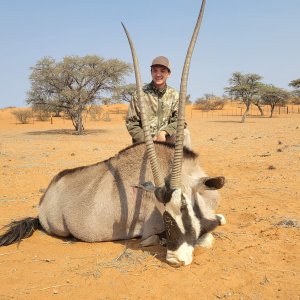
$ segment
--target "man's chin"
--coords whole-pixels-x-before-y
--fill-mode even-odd
[[[159,87],[163,87],[167,84],[163,81],[154,81],[155,86],[161,88]]]

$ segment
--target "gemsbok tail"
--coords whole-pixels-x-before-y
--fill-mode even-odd
[[[18,221],[13,221],[9,224],[4,226],[2,229],[7,229],[7,231],[2,235],[0,235],[0,246],[7,246],[15,243],[19,243],[22,239],[30,237],[33,233],[35,231],[42,228],[41,227],[41,226],[38,218],[36,218],[28,217]]]

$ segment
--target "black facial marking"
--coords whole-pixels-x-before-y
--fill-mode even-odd
[[[196,242],[196,238],[197,239],[195,230],[193,227],[192,220],[189,214],[188,210],[187,205],[183,205],[181,208],[182,218],[183,224],[185,231],[185,241],[190,245],[194,246]]]
[[[170,189],[168,185],[167,184],[163,187],[160,187],[155,189],[155,195],[158,201],[164,203],[164,204],[168,203],[171,199],[172,195],[174,191],[175,190]]]
[[[194,201],[193,209],[195,214],[197,218],[197,219],[201,221],[202,217],[203,219],[203,214],[201,210],[197,201]],[[194,195],[194,199],[197,199],[197,197],[198,196]]]
[[[200,220],[201,228],[200,232],[199,237],[206,233],[213,231],[217,226],[221,225],[220,220],[217,215],[216,218],[217,219],[209,219],[203,218]]]
[[[165,226],[166,234],[167,245],[167,249],[170,250],[174,251],[178,249],[180,245],[182,245],[185,241],[184,236],[181,232],[177,224],[172,216],[166,211],[163,214],[163,218]]]
[[[222,218],[218,215],[216,215],[216,219],[218,220],[219,224],[218,223],[219,226],[222,225],[221,220],[222,222]]]
[[[175,251],[185,242],[193,247],[195,245],[197,238],[195,230],[194,230],[191,218],[189,214],[185,199],[183,195],[181,195],[182,199],[182,204],[180,209],[181,213],[181,217],[185,231],[185,234],[183,234],[171,214],[166,211],[164,212],[163,216],[165,227],[166,232],[167,248],[169,250]]]

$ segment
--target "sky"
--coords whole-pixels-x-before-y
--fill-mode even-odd
[[[191,0],[42,0],[0,0],[0,108],[11,106],[25,107],[27,94],[31,86],[29,78],[32,68],[42,57],[49,56],[58,61],[69,55],[83,56],[88,55],[98,55],[106,59],[116,58],[131,64],[132,60],[130,50],[121,22],[125,24],[133,39],[140,63],[142,82],[151,82],[150,65],[153,58],[160,55],[168,57],[171,62],[172,73],[168,82],[172,87],[179,89],[182,69],[187,49],[200,8],[201,1]],[[300,77],[300,0],[207,0],[206,8],[202,25],[191,63],[188,86],[188,93],[193,101],[207,93],[212,93],[220,96],[224,94],[224,87],[229,85],[228,81],[233,72],[256,73],[263,77],[263,82],[290,90],[289,82]],[[128,83],[134,83],[134,75],[125,78]]]

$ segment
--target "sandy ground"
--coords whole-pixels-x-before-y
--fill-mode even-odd
[[[245,124],[239,123],[240,117],[187,111],[187,119],[193,142],[193,149],[199,153],[203,168],[211,175],[225,175],[227,182],[221,191],[222,199],[218,212],[225,215],[228,224],[215,230],[216,243],[212,249],[196,249],[193,263],[186,267],[172,268],[165,261],[165,248],[160,246],[140,249],[138,240],[89,244],[72,240],[55,238],[38,231],[29,239],[23,241],[19,246],[15,245],[0,248],[0,299],[206,299],[300,299],[300,264],[299,249],[300,243],[299,222],[300,178],[300,114],[277,115],[272,119],[253,116],[248,118]],[[112,121],[86,122],[87,134],[83,136],[73,135],[71,121],[54,118],[52,124],[48,121],[22,125],[16,123],[9,109],[1,109],[0,114],[0,225],[4,225],[15,219],[37,215],[36,204],[53,176],[61,170],[97,162],[111,157],[131,142],[121,115],[111,115]]]

